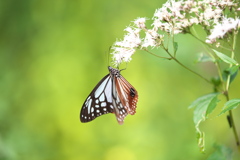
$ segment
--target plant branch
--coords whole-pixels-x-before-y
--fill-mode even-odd
[[[233,127],[233,131],[236,142],[237,147],[240,152],[240,143],[236,127],[233,117],[233,115],[232,110],[229,110],[229,117],[228,115],[230,123],[231,124],[229,124],[232,129]],[[224,95],[226,96],[227,101],[229,101],[229,95],[227,91]]]
[[[188,33],[203,44],[208,46],[209,48],[210,45],[200,39],[196,36],[190,32]],[[194,31],[195,31],[195,30],[194,29]]]
[[[155,54],[144,48],[141,50],[143,50],[151,54],[152,55],[157,57],[160,58],[171,60],[172,58],[167,57],[163,57]]]
[[[223,89],[224,91],[224,86],[223,79],[220,66],[218,61],[216,61],[216,59],[212,53],[211,54],[212,50],[209,49],[211,46],[200,39],[196,36],[190,32],[189,33],[189,34],[199,41],[200,41],[203,46],[206,50],[210,57],[214,60],[214,65],[215,63],[218,72],[221,83],[223,85]],[[197,33],[194,28],[193,26],[193,31],[197,36]]]
[[[240,150],[240,143],[239,139],[238,134],[235,123],[234,122],[232,111],[233,110],[229,110],[229,115],[230,123],[233,129],[234,137],[235,135],[236,144],[238,148],[239,152]],[[227,77],[225,92],[225,95],[228,102],[229,100],[229,92],[230,80],[231,76],[230,73]],[[231,57],[233,60],[234,56],[234,49],[236,45],[236,34],[233,34],[233,46],[231,54]],[[230,67],[232,67],[232,64],[230,64]]]
[[[183,64],[177,59],[173,56],[171,54],[165,47],[164,49],[168,54],[171,58],[172,59],[184,68],[191,72],[192,73],[198,76],[203,79],[209,83],[211,83],[211,81],[210,81],[201,75],[194,71],[189,68]]]

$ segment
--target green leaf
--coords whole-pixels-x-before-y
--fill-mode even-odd
[[[218,93],[212,93],[210,94],[205,95],[201,97],[200,97],[191,104],[188,108],[195,108],[194,111],[193,119],[195,126],[195,127],[197,134],[198,145],[200,149],[201,152],[204,152],[205,148],[204,137],[204,132],[201,131],[199,125],[200,127],[200,123],[206,120],[208,115],[214,110],[216,106],[219,101],[217,97],[220,94]]]
[[[223,108],[219,115],[220,115],[228,111],[236,108],[236,106],[237,108],[240,103],[240,99],[238,98],[239,99],[234,99],[230,100],[225,103]]]
[[[214,62],[215,60],[211,57],[205,54],[201,53],[198,55],[198,57],[196,61],[195,59],[195,63],[206,62]]]
[[[174,55],[175,57],[177,52],[178,48],[178,43],[177,42],[173,42]]]
[[[174,49],[175,54],[176,53],[178,49],[178,43],[176,42],[173,43]]]
[[[228,67],[225,71],[224,69],[222,76],[223,74],[223,78],[226,82],[228,76],[230,75],[230,83],[234,80],[237,75],[237,74],[239,70],[239,66],[233,66],[229,68]]]
[[[232,66],[230,72],[230,76],[231,74],[230,79],[230,83],[234,80],[237,75],[239,70],[239,66]],[[235,71],[235,69],[236,69],[236,70]]]
[[[239,71],[239,66],[233,66],[227,69],[228,72],[229,70],[230,75],[232,75]]]
[[[205,95],[201,97],[200,97],[192,103],[189,107],[190,108],[196,107],[195,108],[194,113],[194,117],[193,117],[195,125],[201,120],[205,120],[210,113],[214,110],[216,106],[218,101],[217,97],[219,93],[212,93],[210,94]]]
[[[199,129],[199,126],[201,122],[200,120],[199,123],[195,126],[197,135],[198,147],[199,145],[200,152],[204,153],[205,147],[205,133],[203,132]]]
[[[214,87],[214,91],[217,92],[218,90],[219,85],[220,86],[222,82],[220,78],[219,77],[219,76],[215,77],[212,77],[211,79],[211,83],[212,83]]]
[[[215,143],[214,148],[217,150],[211,154],[207,159],[208,160],[232,160],[232,150],[229,148],[225,146],[217,145]]]
[[[211,93],[200,97],[193,102],[192,103],[188,108],[190,109],[191,108],[198,107],[198,105],[200,105],[206,102],[208,102],[214,98],[214,97],[218,97],[216,96],[220,94],[218,93]]]
[[[213,50],[218,57],[223,61],[226,63],[234,65],[238,65],[238,63],[233,59],[222,53],[215,50]]]
[[[199,122],[200,121],[205,121],[206,117],[206,113],[208,105],[206,104],[209,102],[205,101],[202,101],[204,102],[200,102],[199,105],[198,103],[195,109],[194,110],[194,116],[193,114],[194,118],[193,116],[194,123],[196,126]]]
[[[211,113],[212,113],[212,112],[215,108],[216,107],[218,102],[221,101],[217,98],[217,94],[214,98],[213,96],[212,98],[209,102],[206,113],[206,117],[207,116]]]

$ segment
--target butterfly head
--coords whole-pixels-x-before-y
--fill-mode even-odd
[[[109,66],[108,65],[108,69],[110,73],[110,75],[113,75],[117,77],[120,77],[120,70],[113,68]]]

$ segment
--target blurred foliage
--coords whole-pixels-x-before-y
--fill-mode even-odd
[[[214,148],[217,150],[206,159],[209,160],[231,160],[232,158],[232,153],[231,149],[228,148],[224,146],[220,146],[216,144],[214,144]]]
[[[206,134],[208,153],[200,154],[196,140],[196,135],[192,118],[192,110],[187,110],[187,106],[198,97],[211,92],[213,88],[197,77],[188,72],[173,62],[158,59],[144,52],[138,52],[133,57],[132,62],[128,64],[127,70],[122,71],[123,76],[139,91],[139,101],[136,115],[127,117],[123,126],[118,125],[114,115],[109,114],[98,118],[91,123],[83,124],[79,122],[79,112],[86,97],[101,78],[108,73],[108,49],[117,38],[122,38],[124,28],[137,17],[147,17],[151,18],[156,8],[159,8],[164,1],[124,0],[113,1],[107,0],[75,1],[60,0],[56,1],[40,0],[9,0],[0,2],[0,109],[0,160],[50,160],[59,159],[108,160],[112,159],[141,160],[149,159],[153,160],[166,159],[170,160],[201,159],[206,159],[213,150],[212,144],[216,141],[236,150],[235,143],[232,132],[229,128],[225,116],[214,117],[207,123],[202,125]],[[185,35],[176,37],[178,44],[178,52],[180,59],[184,63],[209,77],[215,73],[214,67],[210,65],[201,65],[192,63],[196,56],[202,49],[201,45],[189,36]],[[239,77],[232,83],[231,98],[239,98]],[[240,121],[240,110],[234,110],[235,122],[239,127]],[[240,153],[236,152],[233,156],[236,160]],[[161,53],[161,49],[156,51]]]

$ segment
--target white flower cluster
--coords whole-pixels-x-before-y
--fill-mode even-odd
[[[131,60],[131,57],[134,53],[137,47],[138,48],[141,44],[141,39],[139,34],[140,30],[139,28],[134,28],[128,27],[124,30],[128,32],[127,33],[124,37],[123,41],[118,41],[114,44],[113,49],[114,50],[112,54],[114,55],[115,64],[120,64],[122,61],[127,62]]]
[[[217,22],[214,27],[211,31],[211,33],[207,38],[206,42],[209,43],[215,43],[217,39],[223,38],[226,34],[227,33],[232,31],[233,30],[237,30],[235,29],[239,28],[240,24],[240,19],[226,18],[225,16],[221,22]]]
[[[155,11],[153,18],[152,28],[148,29],[146,26],[146,18],[139,18],[134,21],[134,26],[126,28],[127,33],[122,41],[118,41],[114,44],[112,53],[115,65],[118,65],[122,62],[129,62],[136,49],[141,49],[149,47],[158,47],[162,45],[164,40],[164,34],[173,35],[181,33],[186,33],[190,32],[190,28],[194,25],[201,25],[205,29],[209,36],[206,39],[206,43],[215,43],[217,39],[222,38],[228,33],[238,29],[240,25],[240,18],[228,18],[224,16],[224,12],[226,8],[233,9],[237,10],[238,4],[231,0],[202,0],[198,1],[192,0],[181,0],[177,1],[173,0],[169,0],[160,8]],[[145,37],[141,38],[140,36],[140,32],[145,32]]]

